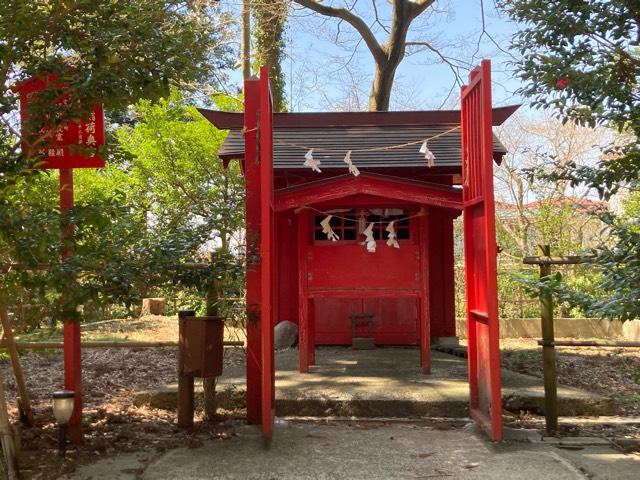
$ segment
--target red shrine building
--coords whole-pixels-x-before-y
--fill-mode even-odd
[[[460,111],[433,111],[338,113],[274,113],[273,165],[275,204],[276,283],[275,322],[286,320],[309,325],[310,342],[316,345],[352,345],[351,314],[373,313],[372,335],[376,345],[419,345],[421,315],[425,315],[431,341],[457,336],[454,300],[454,247],[453,221],[462,213]],[[203,111],[204,115],[218,128],[231,130],[218,155],[226,162],[244,159],[243,114]],[[493,126],[501,125],[518,107],[505,107],[493,109]],[[492,148],[494,160],[499,163],[506,150],[494,135]],[[363,232],[371,223],[375,249],[367,249]],[[305,165],[305,156],[311,148],[313,160],[320,161],[316,171]],[[430,167],[420,147],[428,137],[427,147],[434,157]],[[329,239],[320,223],[328,217],[335,238]],[[392,221],[396,235],[396,243],[387,245],[389,233],[385,230]],[[356,177],[344,160],[347,153],[359,172]],[[422,299],[422,291],[428,291],[428,299]]]
[[[419,345],[421,370],[427,374],[431,371],[430,344],[436,339],[457,337],[454,302],[454,219],[463,213],[464,223],[466,310],[471,414],[494,440],[502,439],[496,261],[493,186],[493,166],[506,152],[493,132],[493,127],[502,124],[518,107],[491,108],[490,62],[486,60],[470,73],[469,84],[462,88],[461,111],[364,112],[352,113],[273,113],[267,68],[261,68],[260,77],[245,80],[245,113],[200,111],[217,128],[230,130],[219,154],[225,163],[239,160],[245,177],[247,245],[247,418],[250,423],[261,423],[264,437],[272,436],[275,392],[273,329],[279,321],[288,320],[299,325],[299,369],[305,373],[314,362],[317,345],[352,345],[357,318],[367,318],[368,336],[375,345]]]

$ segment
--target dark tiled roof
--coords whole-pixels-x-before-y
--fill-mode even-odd
[[[447,131],[459,125],[461,111],[454,110],[448,111],[438,110],[433,111],[383,112],[331,112],[277,113],[273,114],[274,130],[274,167],[278,169],[303,169],[304,156],[309,148],[314,148],[314,158],[321,160],[321,168],[345,168],[343,158],[348,150],[389,146],[421,141]],[[424,155],[419,153],[420,143],[401,148],[367,152],[353,152],[351,158],[356,166],[369,168],[422,167],[426,165]],[[219,129],[231,129],[218,154],[224,160],[242,158],[244,154],[244,141],[241,132],[244,114],[235,112],[223,112],[204,109],[198,110]],[[436,157],[435,167],[461,167],[460,129],[458,129],[429,142],[429,147]],[[493,108],[493,126],[500,125],[517,110],[518,105]],[[494,134],[493,140],[494,160],[499,162],[506,150]],[[333,152],[322,152],[322,148],[331,149]]]
[[[383,147],[421,141],[447,131],[456,125],[413,126],[369,126],[285,128],[274,129],[274,169],[309,169],[302,164],[308,148],[314,148],[313,158],[321,161],[320,168],[345,168],[344,157],[347,151],[375,147]],[[352,152],[351,159],[356,166],[366,168],[415,167],[426,166],[426,161],[423,154],[419,153],[420,142],[406,147],[372,152]],[[458,129],[429,141],[428,146],[435,156],[435,167],[460,167],[461,161],[460,130]],[[220,149],[219,156],[226,159],[242,158],[244,154],[244,140],[239,129],[232,129]],[[498,159],[507,151],[494,134],[493,144],[494,158]],[[322,148],[330,149],[332,152],[323,152]]]

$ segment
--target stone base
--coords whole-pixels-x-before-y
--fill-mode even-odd
[[[353,337],[352,342],[352,348],[358,350],[370,350],[375,348],[374,338]]]
[[[435,344],[443,346],[451,347],[455,347],[459,346],[459,337],[455,336],[449,336],[447,337],[433,337],[432,340],[432,344]]]

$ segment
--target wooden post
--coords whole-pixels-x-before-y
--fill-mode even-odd
[[[216,383],[217,377],[203,378],[204,410],[204,416],[205,420],[213,420],[215,416],[217,408],[216,399]],[[219,296],[220,286],[217,278],[214,277],[210,282],[207,292],[206,301],[206,315],[216,317],[220,316],[219,307]],[[211,264],[215,263],[215,253],[211,252],[209,258]]]
[[[260,244],[260,165],[258,159],[257,135],[259,100],[259,81],[253,78],[245,80],[244,87],[245,107],[244,122],[245,154],[244,161],[245,183],[246,258],[247,264],[246,281],[247,343],[246,362],[247,388],[246,392],[247,410],[247,421],[251,424],[261,424],[261,378],[262,374],[261,351],[261,296],[260,283],[261,279]]]
[[[16,453],[16,447],[12,428],[9,421],[4,385],[4,379],[0,371],[0,441],[4,455],[7,469],[7,479],[12,480],[17,479]]]
[[[274,212],[273,208],[274,198],[273,171],[273,129],[272,98],[270,88],[268,67],[260,66],[260,116],[259,120],[260,198],[260,246],[261,268],[260,290],[261,294],[261,357],[262,369],[261,388],[262,431],[264,439],[271,439],[273,432],[273,425],[275,412],[274,308],[275,277],[274,260]]]
[[[82,385],[81,362],[81,339],[79,322],[65,321],[63,326],[64,342],[64,379],[65,389],[75,392],[73,412],[68,425],[69,438],[73,443],[78,444],[83,442],[82,423]],[[60,171],[60,201],[61,213],[64,218],[73,207],[74,196],[73,191],[73,169],[63,167]],[[63,262],[73,254],[70,245],[73,241],[73,225],[67,223],[62,226],[62,245],[61,258]]]
[[[556,433],[558,426],[557,383],[556,358],[554,340],[553,298],[550,292],[544,292],[540,294],[541,310],[541,324],[543,347],[543,370],[545,394],[545,414],[546,430],[547,434],[552,435]],[[547,263],[540,263],[540,278],[546,277],[551,274],[551,266]],[[550,245],[545,245],[540,247],[544,256],[550,257]]]
[[[177,364],[178,382],[178,396],[177,401],[178,419],[177,423],[179,427],[186,428],[193,426],[193,419],[195,407],[194,396],[194,378],[184,373],[183,346],[186,340],[186,327],[182,312],[178,312],[179,330],[179,342],[181,346],[178,349],[178,360]]]
[[[299,343],[298,347],[299,353],[299,369],[300,373],[308,373],[310,362],[309,356],[310,350],[310,337],[308,285],[307,257],[308,253],[308,224],[310,216],[308,210],[304,209],[298,213],[297,223],[298,229],[298,270],[299,274],[298,279],[298,301]]]
[[[19,356],[15,344],[11,324],[6,307],[0,307],[0,317],[8,351],[10,356],[18,391],[18,408],[21,422],[28,426],[33,426],[34,419],[29,396],[20,362]]]
[[[428,214],[426,213],[418,218],[420,250],[419,261],[420,269],[419,273],[420,277],[420,297],[418,302],[419,306],[418,314],[420,338],[420,364],[423,374],[431,374],[431,356],[430,345],[431,341],[430,332],[430,323],[429,292],[429,263],[427,245],[427,240],[429,232],[429,221]]]

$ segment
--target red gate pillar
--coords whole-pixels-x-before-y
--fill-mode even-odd
[[[262,419],[262,431],[264,438],[272,438],[275,409],[274,316],[274,303],[276,287],[274,244],[275,228],[273,170],[273,128],[272,99],[269,81],[268,67],[262,66],[260,70],[260,107],[259,130],[260,186],[260,247],[261,269],[261,330],[262,388],[261,399]]]
[[[429,263],[429,255],[427,243],[429,235],[429,210],[418,218],[420,250],[420,292],[418,318],[419,320],[420,344],[420,363],[423,373],[427,374],[431,373],[430,328],[430,311],[429,288],[429,278],[430,274]]]
[[[64,344],[64,379],[65,389],[75,391],[74,407],[69,423],[69,437],[72,442],[77,444],[83,442],[82,421],[82,384],[81,361],[80,326],[79,322],[65,321],[63,326]],[[64,218],[73,207],[73,169],[63,167],[60,171],[60,203],[61,213]],[[63,262],[72,255],[71,244],[73,240],[73,224],[63,224],[61,237],[62,243],[61,258]]]
[[[257,138],[259,99],[259,82],[255,77],[245,80],[244,88],[245,104],[244,123],[245,151],[244,162],[245,178],[246,252],[247,263],[246,282],[247,335],[247,391],[246,395],[247,409],[247,421],[252,424],[261,424],[261,381],[262,375],[261,342],[261,296],[260,292],[261,276],[261,264],[259,260],[260,204],[260,167],[258,153]]]
[[[302,373],[307,373],[311,362],[309,355],[310,346],[312,342],[310,336],[308,285],[308,271],[307,267],[309,236],[309,211],[305,209],[298,212],[298,272],[299,290],[298,294],[299,308],[298,316],[299,320],[299,371]]]

